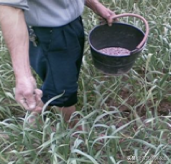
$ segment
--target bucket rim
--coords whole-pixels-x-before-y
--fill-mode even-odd
[[[108,24],[99,24],[101,25],[97,25],[93,27],[90,31],[88,35],[88,41],[91,48],[95,51],[101,54],[102,55],[108,56],[113,58],[117,58],[128,57],[132,54],[138,53],[137,52],[142,50],[144,47],[146,43],[145,42],[143,46],[142,44],[142,47],[138,49],[136,47],[134,50],[130,51],[130,54],[128,55],[117,56],[113,55],[112,56],[101,52],[92,45],[90,40],[90,36],[94,30],[100,27],[104,26],[108,26]],[[112,25],[115,24],[117,24],[129,26],[139,31],[145,36],[145,33],[140,29],[130,24],[121,22],[113,22]],[[122,48],[124,47],[119,47]]]

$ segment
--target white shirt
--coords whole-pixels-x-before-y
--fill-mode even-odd
[[[0,5],[7,5],[23,9],[25,14],[26,23],[29,25],[33,26],[50,27],[56,27],[64,25],[70,22],[75,19],[82,14],[84,7],[84,0],[0,0]]]

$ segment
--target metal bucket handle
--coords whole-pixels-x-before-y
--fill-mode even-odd
[[[136,48],[138,49],[142,48],[142,47],[145,43],[147,39],[149,32],[149,27],[148,23],[145,18],[139,15],[131,13],[125,13],[123,14],[114,15],[112,18],[112,19],[116,19],[122,17],[128,17],[126,16],[136,17],[140,19],[144,22],[146,30],[145,34],[143,39],[140,43]]]

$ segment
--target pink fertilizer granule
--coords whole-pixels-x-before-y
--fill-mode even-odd
[[[111,47],[107,48],[101,49],[99,51],[102,53],[112,56],[125,56],[130,55],[130,51],[124,48],[116,47]]]

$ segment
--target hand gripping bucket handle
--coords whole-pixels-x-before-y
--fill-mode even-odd
[[[132,17],[136,17],[140,19],[144,22],[146,30],[145,34],[143,39],[140,43],[136,48],[137,49],[143,48],[142,47],[145,43],[147,39],[149,32],[149,27],[148,23],[145,18],[139,15],[131,13],[123,13],[125,14],[121,14],[115,15],[112,17],[112,19],[116,19],[122,17],[126,17],[131,16]]]

